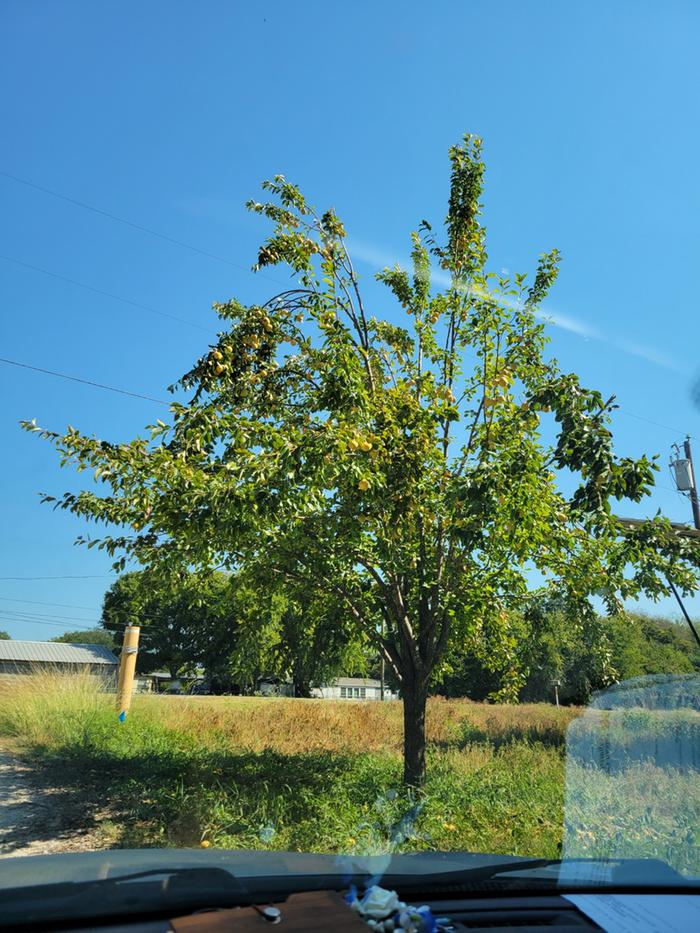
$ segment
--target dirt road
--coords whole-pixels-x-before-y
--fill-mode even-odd
[[[34,780],[30,767],[11,754],[0,750],[0,858],[30,855],[50,854],[63,852],[92,850],[105,847],[105,842],[100,843],[93,816],[86,813],[86,808],[80,805],[79,795],[76,790],[42,785]]]

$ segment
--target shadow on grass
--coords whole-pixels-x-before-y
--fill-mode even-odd
[[[566,743],[566,734],[559,726],[549,726],[541,724],[515,724],[504,727],[500,725],[493,729],[464,720],[461,724],[458,734],[448,741],[431,743],[437,747],[447,748],[449,747],[463,749],[470,746],[479,745],[485,745],[496,749],[517,744],[537,744],[552,748],[564,748]]]
[[[242,847],[266,847],[265,828],[283,824],[293,826],[317,821],[323,800],[332,803],[341,788],[345,795],[355,786],[362,797],[380,794],[392,769],[363,767],[364,757],[331,753],[282,754],[273,750],[224,752],[199,749],[174,749],[125,754],[121,752],[75,746],[53,750],[34,750],[31,760],[42,782],[65,790],[57,791],[56,807],[74,813],[80,800],[84,832],[95,829],[97,812],[102,808],[103,844],[109,847],[198,846],[209,832],[224,833]]]
[[[98,794],[92,798],[87,797],[83,788],[72,782],[67,784],[62,782],[59,775],[50,768],[37,767],[33,756],[28,756],[33,768],[25,769],[17,755],[20,766],[19,775],[3,774],[2,785],[3,811],[0,820],[0,854],[5,857],[21,854],[42,854],[46,852],[83,851],[97,847],[97,830],[104,802]]]

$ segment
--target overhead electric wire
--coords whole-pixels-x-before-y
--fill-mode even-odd
[[[29,619],[50,621],[59,620],[66,623],[71,623],[75,622],[88,624],[92,627],[102,625],[102,619],[88,619],[52,613],[44,613],[30,610],[12,609],[0,607],[0,615],[13,616],[19,619],[25,618]],[[139,612],[138,615],[140,619],[147,620],[158,617],[156,613]],[[53,604],[46,604],[42,603],[42,605],[55,605]],[[93,606],[92,611],[96,611]]]
[[[63,275],[0,253],[0,259],[70,284],[83,289],[147,312],[164,317],[211,334],[211,329],[189,320],[142,303],[95,287]]]
[[[55,608],[69,608],[90,611],[94,611],[94,606],[90,607],[72,604],[66,604],[16,598],[4,597],[0,597],[0,601],[5,602],[9,601],[18,603],[45,606]],[[2,610],[0,607],[0,613]]]
[[[1,169],[0,176],[63,201],[157,238],[169,243],[246,272],[251,270],[241,264],[205,250],[161,232],[130,220],[76,198],[71,197]],[[69,278],[7,256],[0,256],[8,261],[13,262],[117,300],[160,314],[170,317],[174,316],[134,301],[117,296]],[[685,436],[685,432],[629,411],[622,407],[616,409],[628,416],[668,431],[679,436]],[[264,273],[256,273],[261,277],[280,285],[284,283]],[[196,327],[202,326],[175,316],[175,319]]]
[[[684,437],[688,434],[668,425],[652,420],[629,411],[624,406],[620,406],[615,410],[622,414],[633,418],[640,421],[645,422],[656,427],[666,430],[674,434],[678,437]]]
[[[22,616],[12,615],[6,610],[0,609],[0,620],[5,624],[20,624],[25,625],[36,624],[47,625],[63,628],[66,632],[75,630],[88,631],[105,628],[100,620],[72,620],[55,621],[45,617],[33,616],[29,614]],[[121,634],[127,623],[123,622],[114,622],[109,624],[114,627],[105,630]],[[149,616],[139,616],[139,625],[147,625]],[[147,634],[146,639],[151,637]]]
[[[71,626],[59,623],[40,620],[5,618],[0,611],[0,623],[3,625],[20,625],[24,626],[31,625],[47,625],[53,627],[61,627],[65,632],[82,631],[94,631],[95,629],[116,635],[122,635],[126,624],[124,623],[115,623],[115,628],[105,628],[100,625],[92,625],[88,626],[74,625]],[[151,634],[142,632],[140,636],[140,643],[147,643],[151,642]]]
[[[37,624],[55,627],[59,627],[67,631],[73,630],[90,631],[96,628],[96,625],[83,626],[81,625],[74,625],[70,626],[66,624],[62,623],[36,619],[19,619],[6,617],[0,613],[0,621],[2,624],[29,625],[33,625]]]
[[[249,271],[245,266],[166,234],[75,198],[71,197],[0,169],[0,175],[17,183],[101,216],[176,246],[244,271]],[[160,316],[166,317],[202,330],[208,330],[203,326],[136,301],[114,294],[60,274],[6,255],[0,254],[3,260],[68,283],[94,293]],[[169,402],[142,394],[29,364],[1,357],[0,362],[17,367],[113,392],[135,398],[170,406]],[[627,416],[682,437],[685,433],[673,427],[634,413],[619,405],[617,411]],[[284,284],[263,273],[261,277],[279,284]],[[655,484],[660,488],[676,491],[660,484]],[[0,577],[0,580],[13,579]]]
[[[4,576],[0,577],[0,581],[27,581],[50,580],[64,580],[87,579],[104,579],[113,577],[115,574],[100,574],[98,575],[67,575],[45,576]]]
[[[8,609],[0,606],[0,615],[11,616],[38,621],[43,620],[63,620],[63,622],[80,622],[91,623],[90,627],[102,626],[102,620],[87,619],[52,613],[46,613],[34,610]],[[24,600],[0,597],[0,601],[10,601],[57,608],[62,607],[84,609],[88,611],[98,611],[95,607],[73,606],[67,604],[42,602],[30,600]],[[158,612],[139,612],[138,616],[142,623],[147,623],[149,619],[158,618]],[[117,625],[123,625],[126,623],[113,623]]]
[[[58,372],[18,361],[0,357],[0,362],[18,367],[91,386],[140,399],[155,402],[159,404],[170,406],[170,402],[150,396],[95,382],[84,378]],[[678,436],[685,436],[682,432],[670,426],[653,421],[618,407],[617,412],[669,431]]]
[[[52,623],[39,620],[18,620],[6,618],[0,615],[0,623],[4,626],[22,625],[24,627],[32,625],[42,625],[61,628],[64,633],[79,631],[83,632],[91,632],[98,628],[102,631],[101,626],[91,626],[87,627],[78,625],[69,626],[58,623]],[[112,634],[123,634],[120,632],[112,632]],[[104,629],[104,631],[112,631],[110,630]]]
[[[71,197],[8,172],[0,169],[0,175],[17,183],[101,216],[171,244],[245,272],[251,272],[250,268],[226,258],[183,241],[161,232],[80,200]],[[264,273],[258,273],[259,276],[279,284],[284,284]]]
[[[98,619],[75,617],[60,614],[40,612],[28,610],[13,609],[9,609],[2,607],[0,611],[3,615],[24,616],[31,616],[37,618],[49,620],[56,620],[72,622],[83,622],[87,624],[100,624]]]
[[[94,381],[47,369],[7,358],[0,357],[0,363],[2,363],[56,377],[120,394],[131,397],[152,402],[170,407],[171,403],[164,400],[104,384],[98,383]]]

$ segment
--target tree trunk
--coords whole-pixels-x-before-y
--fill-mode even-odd
[[[402,687],[404,722],[404,784],[413,787],[420,787],[424,784],[426,776],[426,746],[425,719],[427,696],[427,689],[422,686],[414,680],[405,679]]]
[[[293,684],[294,698],[311,698],[311,685],[309,681],[301,679],[294,679]]]

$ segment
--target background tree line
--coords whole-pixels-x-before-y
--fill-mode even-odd
[[[520,675],[518,698],[521,702],[554,702],[554,682],[558,681],[560,701],[565,704],[586,705],[594,691],[603,689],[610,684],[609,669],[614,672],[614,680],[619,682],[647,674],[678,674],[700,672],[700,650],[685,624],[639,612],[629,612],[600,617],[600,642],[593,646],[575,617],[556,599],[544,599],[526,612],[514,614],[511,625],[516,635],[517,669]],[[462,655],[454,660],[436,691],[448,697],[464,696],[476,701],[488,700],[502,689],[503,672],[489,663],[483,652]],[[601,664],[601,654],[605,657],[607,671]]]
[[[105,594],[101,626],[90,631],[67,632],[52,641],[100,643],[118,651],[125,623],[142,625],[142,641],[137,668],[142,674],[164,669],[174,680],[202,673],[213,692],[254,690],[260,677],[274,677],[292,684],[295,696],[308,697],[312,688],[342,675],[378,676],[379,660],[370,643],[360,637],[347,638],[346,609],[338,602],[321,600],[301,591],[257,588],[250,582],[221,574],[205,577],[193,574],[156,587],[146,574],[135,572],[122,575]],[[454,651],[442,677],[433,684],[431,693],[482,701],[502,696],[505,679],[512,677],[513,665],[521,678],[516,698],[524,702],[554,701],[553,682],[560,681],[559,696],[565,704],[585,704],[593,692],[609,683],[600,661],[600,646],[592,646],[571,610],[562,599],[544,598],[531,602],[526,612],[512,614],[509,627],[514,634],[516,662],[505,670],[498,667],[499,654],[489,655],[488,651]],[[684,624],[634,611],[601,618],[606,660],[619,681],[646,674],[700,672],[700,650]]]
[[[350,633],[342,620],[343,606],[337,601],[320,599],[315,595],[276,585],[274,581],[254,581],[244,575],[183,573],[163,581],[141,571],[121,575],[105,593],[100,627],[90,632],[70,632],[54,640],[76,642],[95,641],[118,650],[126,624],[141,625],[141,641],[137,666],[139,674],[163,670],[173,679],[189,678],[203,672],[212,693],[253,692],[261,677],[272,677],[293,684],[295,697],[309,697],[313,686],[327,682],[342,674],[366,674],[374,660],[361,633]]]

